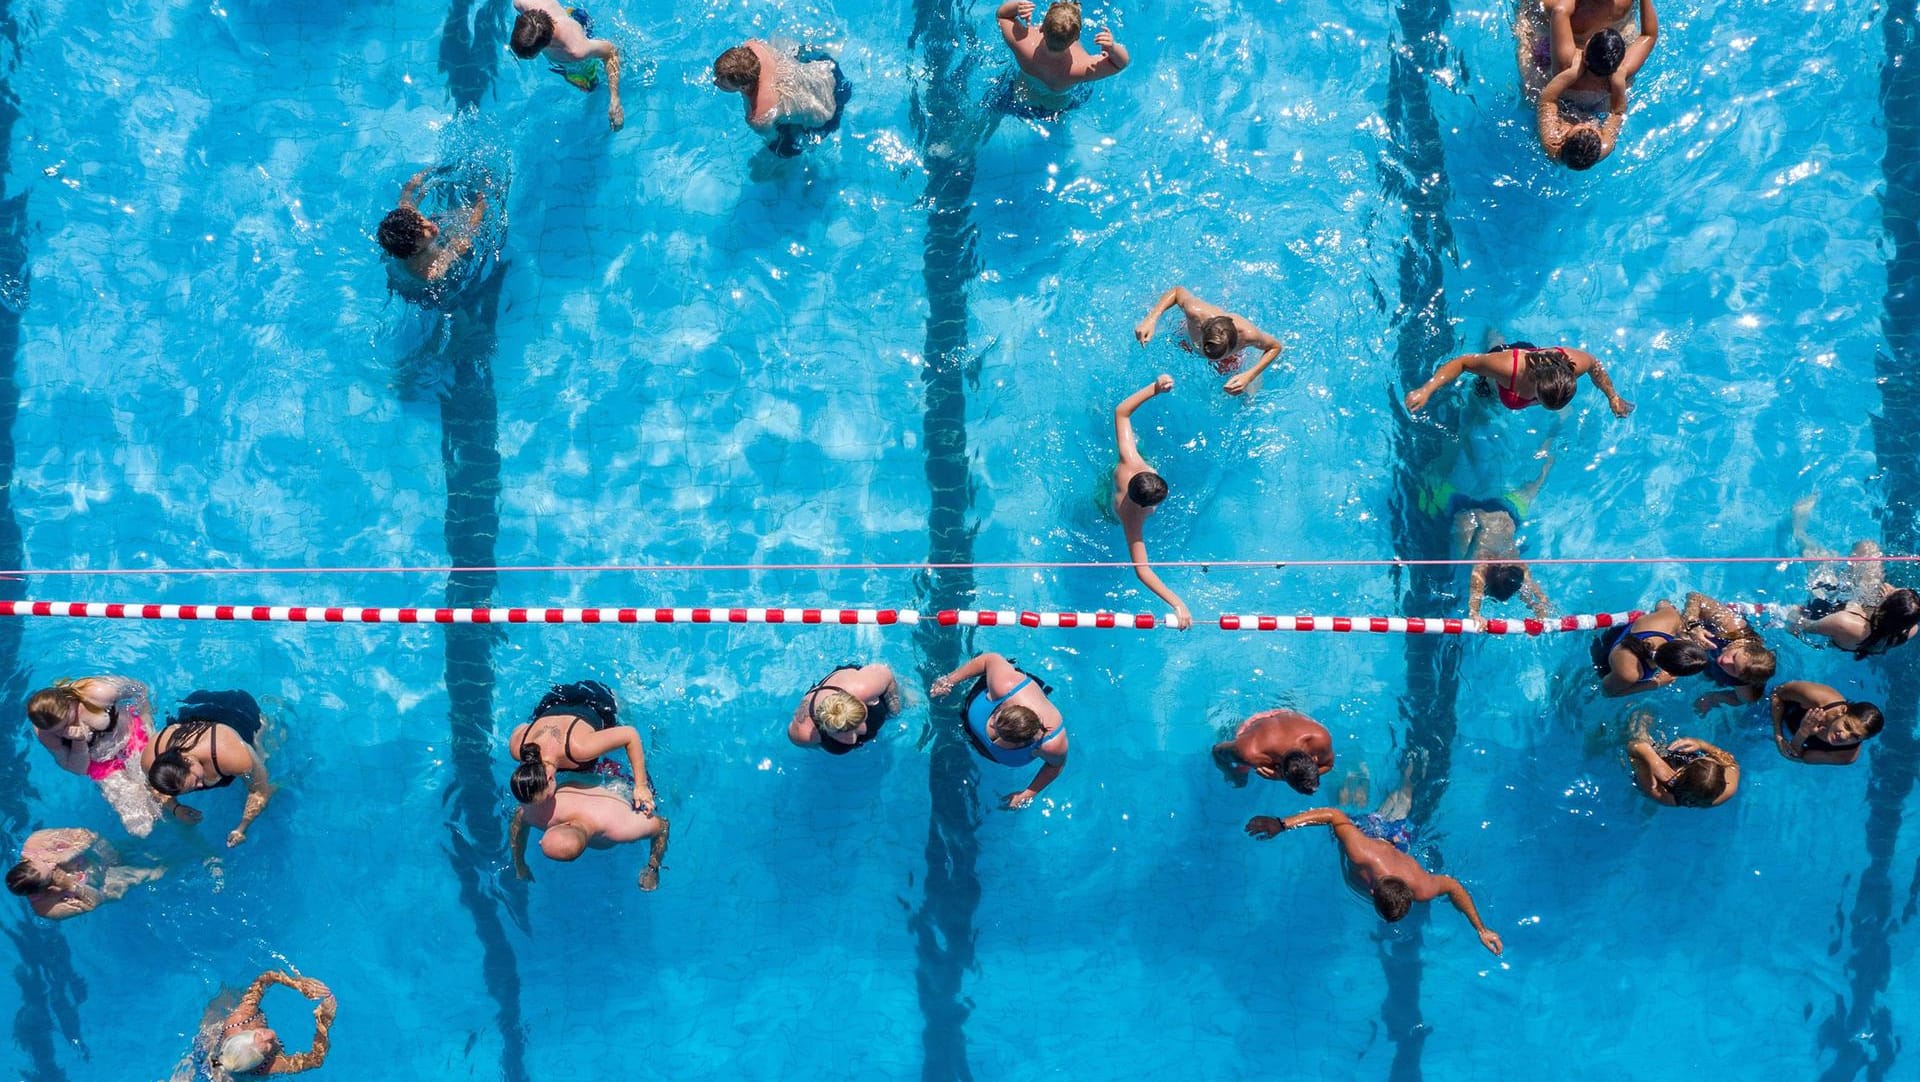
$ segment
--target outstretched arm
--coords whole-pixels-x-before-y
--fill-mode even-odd
[[[1469,921],[1488,950],[1497,956],[1503,952],[1503,945],[1499,935],[1485,926],[1479,916],[1469,893],[1458,880],[1447,876],[1438,877],[1449,900]]]
[[[1333,827],[1337,832],[1342,828],[1352,828],[1352,822],[1344,812],[1332,807],[1324,807],[1301,812],[1284,818],[1265,816],[1256,816],[1249,820],[1245,829],[1249,835],[1261,840],[1268,840],[1282,832],[1307,826],[1325,825]]]
[[[1435,392],[1455,381],[1468,371],[1470,361],[1477,355],[1462,355],[1453,358],[1440,367],[1428,381],[1405,396],[1405,404],[1409,412],[1417,412],[1424,407]]]
[[[1114,414],[1116,453],[1120,461],[1132,465],[1145,465],[1138,452],[1137,442],[1131,421],[1132,415],[1139,406],[1159,394],[1172,391],[1175,383],[1170,375],[1162,374],[1153,382],[1130,395],[1115,407]]]
[[[1061,748],[1057,754],[1049,754],[1043,747],[1041,751],[1042,766],[1026,789],[1009,795],[1005,798],[1005,806],[1009,811],[1028,807],[1034,798],[1062,774],[1068,756],[1064,738],[1055,738],[1060,740]]]
[[[324,993],[314,1011],[315,1023],[315,1034],[309,1051],[293,1055],[280,1055],[271,1060],[267,1074],[292,1074],[320,1067],[324,1062],[330,1049],[330,1028],[337,1010],[337,999],[329,991]]]
[[[1110,77],[1125,69],[1130,63],[1130,55],[1127,49],[1113,38],[1111,30],[1104,28],[1095,35],[1095,41],[1102,51],[1094,60],[1091,70],[1090,79]]]
[[[1177,627],[1182,630],[1190,629],[1192,622],[1190,611],[1182,599],[1163,582],[1151,567],[1143,538],[1136,528],[1129,527],[1127,534],[1129,558],[1138,579],[1163,601],[1173,608]]]
[[[1008,664],[1000,654],[987,652],[976,656],[952,672],[936,679],[930,688],[930,694],[936,698],[945,696],[961,683],[984,674],[993,663]]]
[[[609,122],[611,131],[620,131],[624,124],[624,108],[620,99],[621,55],[616,45],[607,40],[596,40],[589,43],[589,55],[601,56],[606,74],[609,93]]]
[[[1263,351],[1258,361],[1247,371],[1234,376],[1227,381],[1224,388],[1227,393],[1237,395],[1243,393],[1251,383],[1265,371],[1281,353],[1283,348],[1281,343],[1270,335],[1261,332],[1250,338],[1248,343]]]
[[[596,731],[580,739],[581,761],[594,759],[623,748],[629,760],[634,782],[632,805],[636,811],[648,811],[654,803],[654,796],[649,783],[642,739],[637,729],[629,725],[619,725]]]
[[[1633,404],[1625,400],[1618,395],[1608,373],[1600,360],[1596,356],[1589,369],[1589,376],[1595,386],[1607,399],[1612,410],[1617,417],[1626,417],[1634,410]]]
[[[433,169],[427,168],[417,173],[404,185],[400,195],[399,206],[406,208],[417,209],[417,200],[418,190],[431,173]]]
[[[1166,312],[1177,305],[1183,309],[1192,297],[1182,285],[1176,285],[1166,291],[1135,328],[1135,338],[1143,345],[1149,343],[1154,335],[1159,321]]]

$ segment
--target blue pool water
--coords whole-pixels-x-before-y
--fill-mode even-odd
[[[811,604],[1159,610],[1124,569],[152,575],[153,568],[1109,561],[1124,554],[1093,502],[1110,460],[1110,407],[1161,370],[1180,382],[1138,415],[1144,447],[1175,493],[1149,528],[1158,557],[1286,562],[1284,570],[1167,569],[1195,611],[1459,614],[1451,573],[1310,568],[1303,559],[1444,556],[1445,538],[1407,499],[1463,429],[1493,473],[1526,473],[1549,434],[1558,458],[1526,537],[1535,557],[1787,555],[1792,502],[1818,492],[1817,532],[1915,552],[1920,449],[1911,379],[1920,346],[1920,68],[1913,4],[1708,4],[1670,10],[1615,157],[1578,177],[1540,160],[1516,86],[1508,4],[1089,6],[1133,50],[1134,65],[1060,124],[995,119],[980,108],[1003,64],[987,5],[597,5],[595,19],[629,50],[625,132],[607,135],[604,104],[505,52],[506,3],[12,3],[0,233],[0,461],[10,466],[0,565],[125,574],[1,583],[9,595],[95,600],[369,604]],[[154,835],[170,877],[84,919],[48,927],[7,908],[1,1075],[68,1080],[166,1077],[218,988],[288,964],[329,981],[342,1001],[327,1071],[333,1078],[793,1078],[1482,1077],[1548,1065],[1565,1078],[1902,1078],[1916,1011],[1914,658],[1859,664],[1773,636],[1783,668],[1886,703],[1890,727],[1852,770],[1802,770],[1777,758],[1748,713],[1695,722],[1681,691],[1644,698],[1665,731],[1713,738],[1746,764],[1740,797],[1713,814],[1656,810],[1631,791],[1618,743],[1627,708],[1595,698],[1584,641],[879,629],[273,627],[35,621],[0,625],[6,710],[56,677],[109,670],[148,679],[164,707],[198,686],[251,688],[277,723],[276,799],[241,850],[218,843],[239,795],[207,797],[208,826]],[[1339,884],[1325,837],[1243,838],[1245,818],[1308,806],[1284,786],[1224,787],[1206,755],[1219,727],[1284,702],[1332,727],[1342,765],[1390,783],[1408,746],[1435,764],[1415,801],[1439,853],[1507,944],[1496,960],[1446,908],[1389,929]],[[658,893],[633,890],[637,853],[507,870],[504,735],[552,680],[605,679],[641,728],[674,841]],[[408,176],[449,156],[507,186],[499,252],[439,311],[391,297],[372,231]],[[1024,778],[970,760],[926,680],[985,648],[1044,671],[1072,727],[1070,767],[1029,812],[993,810]],[[801,161],[769,167],[706,72],[714,53],[751,34],[836,43],[856,95],[840,134]],[[1593,348],[1638,410],[1622,422],[1589,390],[1565,414],[1477,415],[1459,391],[1413,422],[1392,405],[1408,385],[1488,329]],[[842,761],[796,751],[781,734],[796,695],[846,657],[885,659],[916,690],[882,744]],[[1255,397],[1230,400],[1167,322],[1150,348],[1129,333],[1154,296],[1176,280],[1278,332],[1289,348]],[[1562,611],[1618,611],[1697,587],[1731,598],[1798,600],[1799,566],[1539,567]],[[7,844],[42,825],[112,826],[109,811],[14,725],[0,795]],[[297,1046],[305,1016],[291,997],[267,1007]]]

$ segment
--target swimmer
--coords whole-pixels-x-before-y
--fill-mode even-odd
[[[1590,653],[1596,671],[1602,678],[1601,692],[1608,697],[1620,697],[1650,691],[1670,684],[1679,677],[1703,672],[1708,666],[1707,648],[1684,635],[1685,617],[1670,602],[1663,599],[1649,612],[1626,625],[1601,631],[1593,642]]]
[[[963,681],[979,677],[964,699],[961,711],[964,729],[976,753],[1001,766],[1020,767],[1039,759],[1043,765],[1026,788],[1003,797],[1002,807],[1010,811],[1025,808],[1064,771],[1069,745],[1063,717],[1047,696],[1050,688],[997,653],[982,653],[957,669],[933,681],[929,692],[935,699],[944,697]]]
[[[1166,292],[1135,328],[1135,337],[1142,346],[1151,342],[1158,322],[1165,312],[1177,305],[1182,311],[1188,338],[1185,348],[1198,351],[1222,374],[1238,372],[1242,352],[1249,347],[1261,350],[1261,356],[1251,369],[1232,376],[1223,386],[1227,394],[1243,394],[1282,352],[1281,343],[1242,317],[1200,300],[1182,286],[1176,285]]]
[[[878,738],[890,718],[898,714],[903,706],[900,690],[891,668],[883,664],[860,665],[850,662],[836,667],[805,693],[796,708],[787,730],[790,741],[798,747],[816,747],[831,755],[843,755]]]
[[[50,920],[62,920],[92,911],[105,901],[119,900],[131,886],[158,880],[165,873],[162,867],[133,867],[122,864],[117,853],[97,834],[83,828],[35,830],[24,842],[20,861],[5,875],[9,892],[27,898],[35,914]]]
[[[1070,108],[1078,102],[1067,94],[1078,86],[1116,75],[1131,63],[1128,50],[1114,39],[1109,28],[1100,30],[1094,39],[1102,51],[1097,57],[1087,52],[1081,44],[1081,11],[1079,5],[1068,0],[1057,0],[1049,7],[1038,29],[1029,22],[1036,6],[1027,0],[1008,0],[997,9],[996,22],[1023,75],[1026,93],[1035,105],[1057,109]]]
[[[596,680],[552,687],[534,707],[528,721],[513,729],[507,748],[520,764],[510,778],[510,789],[519,802],[526,805],[546,799],[557,785],[575,784],[598,785],[593,779],[562,779],[560,772],[583,773],[621,778],[616,765],[601,758],[617,749],[625,749],[630,771],[622,780],[630,781],[633,811],[650,814],[654,801],[639,730],[618,722],[616,701],[611,691]]]
[[[1853,652],[1857,660],[1879,655],[1910,640],[1920,628],[1920,595],[1909,589],[1893,588],[1886,582],[1880,547],[1872,540],[1861,540],[1850,551],[1854,559],[1846,562],[1844,577],[1829,565],[1817,568],[1809,579],[1809,596],[1805,604],[1787,609],[1787,622],[1797,635],[1819,637],[1839,648]],[[1826,557],[1834,555],[1809,537],[1807,526],[1814,500],[1811,496],[1794,505],[1794,534],[1806,557]]]
[[[157,801],[141,766],[140,755],[150,742],[152,711],[149,689],[143,682],[119,676],[101,676],[61,682],[31,694],[25,707],[38,737],[64,771],[92,779],[119,815],[128,832],[138,837],[148,837],[163,807],[188,823],[198,822],[199,814],[170,798]]]
[[[226,836],[229,848],[245,842],[248,828],[265,809],[274,791],[256,742],[265,724],[256,701],[245,691],[212,692],[196,691],[183,700],[177,713],[142,752],[141,761],[153,789],[167,798],[190,792],[227,787],[238,777],[247,778],[247,794],[240,824]]]
[[[1170,375],[1162,374],[1152,383],[1135,392],[1116,406],[1114,413],[1117,461],[1113,471],[1113,510],[1122,525],[1130,559],[1139,580],[1174,609],[1175,625],[1184,631],[1192,626],[1192,617],[1186,605],[1152,570],[1144,540],[1144,521],[1167,496],[1167,484],[1139,454],[1130,416],[1138,407],[1156,395],[1173,391],[1174,381]]]
[[[1245,787],[1250,771],[1269,780],[1284,780],[1297,792],[1310,795],[1317,791],[1321,777],[1332,770],[1335,758],[1328,729],[1312,719],[1291,710],[1277,709],[1253,715],[1240,724],[1233,739],[1216,744],[1211,751],[1216,764],[1234,787]]]
[[[484,193],[476,191],[467,213],[448,231],[418,210],[418,191],[434,170],[428,169],[418,173],[403,186],[398,206],[384,217],[377,230],[377,242],[390,255],[401,262],[407,272],[422,282],[433,282],[444,278],[453,266],[473,250],[473,239],[485,216],[488,205]]]
[[[1520,556],[1518,533],[1554,464],[1551,435],[1537,454],[1544,461],[1538,476],[1526,485],[1494,498],[1473,497],[1459,491],[1449,480],[1423,491],[1420,505],[1430,514],[1451,514],[1454,556],[1476,561],[1469,576],[1468,618],[1478,622],[1486,596],[1503,603],[1518,594],[1529,604],[1536,619],[1546,620],[1552,616],[1552,605]]]
[[[1639,33],[1629,45],[1622,33],[1636,0],[1543,0],[1542,6],[1550,24],[1552,71],[1559,73],[1584,62],[1590,77],[1598,76],[1600,84],[1591,88],[1603,94],[1608,90],[1604,83],[1618,72],[1621,82],[1629,82],[1649,57],[1658,39],[1658,21],[1651,0],[1639,0]]]
[[[1698,592],[1691,592],[1686,597],[1683,611],[1685,635],[1706,649],[1708,661],[1704,674],[1714,683],[1727,690],[1710,693],[1696,700],[1695,710],[1703,715],[1717,705],[1731,705],[1757,702],[1764,696],[1766,683],[1776,674],[1777,658],[1747,622],[1720,603]]]
[[[564,8],[553,0],[514,0],[514,7],[518,12],[509,41],[512,52],[525,61],[544,53],[552,71],[585,93],[596,89],[603,73],[609,90],[609,121],[612,131],[619,131],[624,123],[624,111],[619,97],[621,62],[619,50],[612,42],[591,37],[591,19],[585,9],[578,7]]]
[[[1500,402],[1509,410],[1519,411],[1537,403],[1550,410],[1564,410],[1578,388],[1579,378],[1585,374],[1607,399],[1615,416],[1624,417],[1631,413],[1634,405],[1619,397],[1606,370],[1596,356],[1581,350],[1561,347],[1542,349],[1524,341],[1504,343],[1496,332],[1490,335],[1487,352],[1457,356],[1441,367],[1425,384],[1405,395],[1406,409],[1417,413],[1437,391],[1467,373],[1481,377],[1482,394],[1496,389]]]
[[[194,1056],[174,1075],[175,1082],[196,1077],[224,1078],[297,1073],[318,1068],[325,1062],[330,1048],[330,1029],[337,1013],[337,1000],[326,984],[313,978],[297,977],[280,972],[267,972],[256,978],[230,1010],[225,1008],[233,993],[225,992],[209,1006],[195,1040]],[[316,1004],[313,1013],[316,1027],[309,1051],[289,1055],[278,1033],[271,1028],[259,1004],[270,984],[288,986]],[[193,1070],[196,1059],[207,1069],[197,1076]]]
[[[1881,733],[1885,723],[1881,709],[1869,702],[1849,701],[1831,686],[1809,681],[1789,681],[1780,685],[1771,696],[1775,744],[1784,757],[1811,765],[1850,765],[1858,759],[1863,742]]]
[[[807,144],[836,129],[852,92],[837,62],[828,56],[791,54],[755,38],[723,52],[713,63],[713,85],[722,90],[743,95],[747,126],[768,139],[769,150],[781,157],[796,157]]]
[[[669,841],[669,820],[635,809],[641,802],[632,788],[617,778],[595,788],[565,786],[549,789],[542,798],[514,810],[509,831],[510,848],[516,876],[526,882],[534,878],[524,860],[527,828],[543,832],[539,848],[551,860],[570,863],[589,848],[606,850],[620,844],[651,840],[649,859],[636,881],[641,891],[653,891],[658,887],[661,863]]]
[[[1500,936],[1483,924],[1468,891],[1458,880],[1426,871],[1410,852],[1416,840],[1417,827],[1409,818],[1415,774],[1411,758],[1403,772],[1402,786],[1389,796],[1377,811],[1352,819],[1335,807],[1314,809],[1283,818],[1255,815],[1245,826],[1246,833],[1258,840],[1269,840],[1282,832],[1308,826],[1329,826],[1341,851],[1344,877],[1352,890],[1371,899],[1379,916],[1388,923],[1404,919],[1414,902],[1428,902],[1444,895],[1471,923],[1484,947],[1497,956],[1504,950]]]
[[[1584,48],[1576,53],[1569,42],[1570,61],[1541,89],[1536,105],[1536,134],[1548,156],[1579,172],[1589,169],[1614,151],[1628,105],[1628,83],[1648,58],[1659,31],[1651,0],[1641,0],[1642,30],[1632,45],[1627,45],[1617,30],[1602,30],[1586,42]]]
[[[1708,742],[1691,738],[1684,738],[1663,744],[1655,742],[1650,735],[1652,715],[1640,710],[1632,719],[1632,732],[1627,748],[1636,787],[1649,798],[1663,805],[1696,808],[1715,807],[1730,800],[1738,789],[1740,774],[1738,764],[1732,755]]]

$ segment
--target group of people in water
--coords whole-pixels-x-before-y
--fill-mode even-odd
[[[61,681],[30,696],[25,711],[39,741],[62,771],[94,781],[130,835],[145,838],[168,815],[191,828],[202,816],[182,798],[244,782],[245,798],[224,845],[241,846],[275,794],[266,763],[267,718],[246,691],[191,692],[160,725],[146,684],[116,675]],[[508,736],[511,865],[526,880],[529,834],[547,859],[572,862],[588,850],[646,843],[638,888],[657,889],[671,832],[650,783],[642,733],[621,721],[614,691],[590,679],[551,688]],[[1772,686],[1778,658],[1751,625],[1731,608],[1696,592],[1599,634],[1590,653],[1603,696],[1634,697],[1695,675],[1711,684],[1695,710],[1770,701],[1773,740],[1782,757],[1804,764],[1848,765],[1885,723],[1879,708],[1822,683],[1793,679]],[[1651,54],[1659,29],[1651,0],[1637,0],[1638,25],[1626,25],[1635,0],[1550,0],[1521,14],[1521,70],[1539,78],[1539,138],[1552,156],[1580,170],[1614,149],[1631,80]],[[1388,922],[1402,919],[1415,903],[1447,897],[1495,955],[1504,948],[1459,880],[1426,870],[1410,805],[1425,763],[1415,754],[1404,759],[1400,783],[1372,813],[1350,814],[1336,805],[1249,819],[1244,830],[1258,840],[1313,826],[1329,827],[1348,881]],[[931,682],[933,700],[960,693],[956,723],[979,757],[995,767],[1036,771],[999,803],[1024,809],[1061,777],[1070,751],[1066,721],[1043,677],[989,651]],[[322,1064],[337,1003],[322,981],[273,971],[208,1007],[190,1069],[235,1074],[292,1073]],[[746,119],[775,155],[793,156],[836,126],[852,91],[833,57],[750,40],[724,51],[713,64],[714,86],[741,95]],[[1132,58],[1106,29],[1085,50],[1078,5],[1054,2],[1036,24],[1028,0],[1008,0],[994,16],[1019,72],[1006,106],[1052,116],[1077,105],[1087,84],[1124,72]],[[1542,617],[1552,605],[1519,554],[1518,532],[1553,463],[1545,446],[1538,478],[1505,492],[1478,495],[1439,481],[1423,495],[1422,509],[1450,521],[1456,551],[1474,560],[1468,591],[1469,618],[1518,595]],[[1586,379],[1620,418],[1631,412],[1599,358],[1578,348],[1492,340],[1483,351],[1451,359],[1403,400],[1411,413],[1466,375],[1506,410],[1565,409]],[[1783,614],[1794,632],[1868,660],[1908,641],[1920,626],[1920,596],[1886,583],[1877,548],[1861,541],[1841,571],[1822,566],[1806,603]],[[77,917],[163,876],[164,867],[129,862],[93,830],[51,827],[31,833],[6,878],[8,889],[49,921]],[[897,676],[886,663],[850,661],[833,667],[799,697],[786,729],[793,745],[844,757],[880,739],[905,707]],[[1337,763],[1331,732],[1302,712],[1281,708],[1254,714],[1212,746],[1212,758],[1230,784],[1244,787],[1255,775],[1312,796]],[[589,93],[606,84],[610,128],[622,127],[621,50],[594,34],[588,13],[547,0],[514,0],[513,54],[545,61],[571,85]],[[1701,738],[1655,739],[1651,714],[1633,714],[1624,753],[1637,789],[1660,804],[1706,808],[1726,803],[1739,789],[1740,767],[1733,755]],[[1228,395],[1247,394],[1284,352],[1278,337],[1176,284],[1157,299],[1133,331],[1144,347],[1169,311],[1180,309],[1187,348],[1209,361]],[[1152,569],[1144,526],[1170,488],[1141,454],[1131,419],[1146,402],[1175,388],[1164,373],[1115,405],[1111,508],[1140,582],[1171,607],[1177,627],[1192,627],[1191,609]],[[450,219],[423,213],[418,199],[431,171],[413,176],[377,236],[407,275],[432,282],[466,256],[489,203],[479,191]],[[315,1001],[311,1051],[291,1054],[261,1013],[261,997],[279,983]],[[1831,556],[1807,535],[1811,501],[1795,508],[1794,531],[1808,557]],[[1342,784],[1340,805],[1371,804],[1363,773]]]

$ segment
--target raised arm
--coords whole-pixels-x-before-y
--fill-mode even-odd
[[[1658,21],[1652,0],[1640,0],[1639,9],[1640,33],[1634,42],[1628,46],[1620,64],[1611,78],[1622,85],[1633,78],[1649,58],[1657,42],[1658,36]]]
[[[1450,902],[1468,919],[1485,947],[1497,956],[1503,952],[1503,945],[1499,935],[1486,927],[1479,916],[1469,893],[1459,881],[1449,876],[1439,876],[1438,880]]]
[[[310,1050],[300,1054],[276,1056],[270,1063],[267,1074],[292,1074],[316,1068],[323,1064],[330,1049],[330,1028],[337,1012],[337,1001],[330,991],[323,994],[314,1010],[315,1032]]]
[[[1039,748],[1043,765],[1025,790],[1008,795],[1005,799],[1005,806],[1009,811],[1028,807],[1034,798],[1062,774],[1067,759],[1068,745],[1066,734],[1060,733]]]
[[[1636,738],[1628,744],[1628,751],[1636,787],[1650,798],[1664,805],[1674,806],[1678,802],[1667,792],[1666,787],[1675,773],[1659,755],[1650,741],[1644,738]]]
[[[1574,0],[1547,0],[1546,11],[1549,17],[1549,27],[1551,50],[1555,70],[1562,70],[1575,66],[1580,57],[1571,25],[1571,16],[1576,5]]]
[[[429,168],[420,171],[404,184],[400,196],[399,206],[417,209],[417,197],[419,189],[431,174],[433,169]]]
[[[1114,412],[1114,425],[1117,456],[1121,462],[1131,465],[1146,466],[1138,453],[1137,442],[1131,422],[1132,415],[1139,406],[1159,394],[1172,391],[1175,383],[1169,374],[1161,374],[1156,380],[1130,395],[1116,406]]]
[[[516,808],[511,817],[509,825],[509,839],[510,853],[516,878],[522,881],[531,881],[533,877],[525,861],[527,827],[525,821],[523,808]]]
[[[1130,64],[1130,55],[1125,47],[1114,39],[1110,29],[1104,28],[1095,35],[1095,42],[1102,50],[1099,56],[1094,58],[1089,78],[1094,79],[1106,78],[1119,73]]]
[[[1006,43],[1011,46],[1023,39],[1030,30],[1029,20],[1034,10],[1034,4],[1028,0],[1008,0],[996,10],[996,21]]]
[[[1144,345],[1150,342],[1154,336],[1159,321],[1169,309],[1177,305],[1183,308],[1192,297],[1183,286],[1177,284],[1165,292],[1135,328],[1135,336],[1138,342]]]
[[[255,978],[245,991],[240,1000],[227,1016],[225,1025],[247,1025],[259,1012],[260,1001],[268,987],[275,983],[282,983],[287,979],[285,974],[277,972],[266,972]]]

